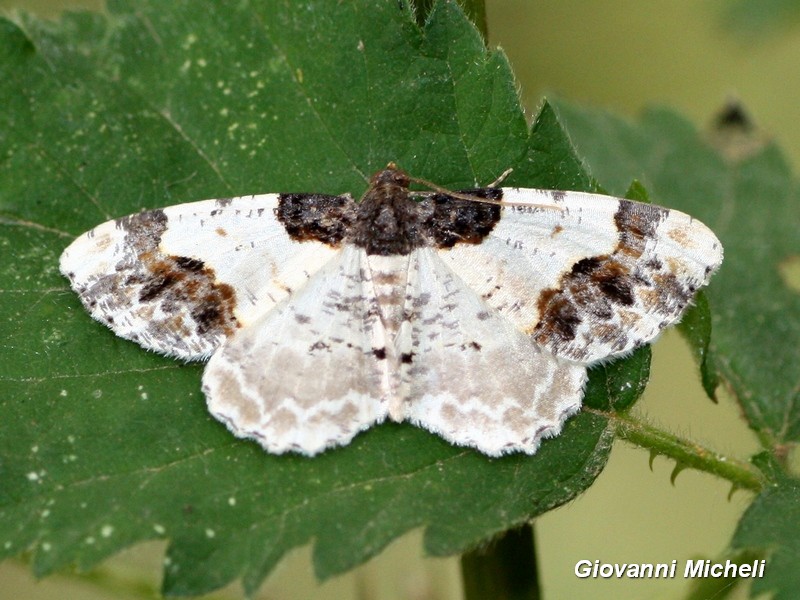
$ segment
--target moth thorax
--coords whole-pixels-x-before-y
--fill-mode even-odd
[[[368,255],[406,255],[425,244],[425,239],[420,232],[420,211],[417,203],[410,199],[406,189],[397,185],[383,184],[369,190],[358,205],[358,211],[353,231],[352,240],[355,245],[365,248]]]

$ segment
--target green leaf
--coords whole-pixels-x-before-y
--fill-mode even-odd
[[[732,548],[744,551],[761,550],[768,552],[769,556],[764,573],[764,577],[753,581],[752,593],[772,592],[774,600],[790,600],[796,598],[800,583],[800,572],[797,568],[800,558],[800,481],[781,474],[780,468],[774,464],[762,466],[763,470],[773,475],[773,484],[765,489],[754,501],[744,514],[733,537]],[[770,462],[763,457],[757,457],[760,463]]]
[[[724,25],[744,39],[750,41],[754,41],[770,33],[788,29],[800,21],[800,8],[795,0],[734,0],[723,5],[722,20]]]
[[[487,36],[487,28],[485,0],[456,0],[467,16],[481,33],[485,40]],[[411,5],[413,6],[418,24],[423,25],[431,11],[436,4],[436,0],[411,0]]]
[[[716,401],[716,389],[719,383],[718,371],[714,365],[713,356],[710,350],[712,323],[711,310],[705,292],[701,290],[695,298],[694,305],[687,311],[678,327],[681,332],[688,340],[695,359],[700,367],[701,381],[706,394],[712,399]]]
[[[690,590],[683,600],[724,600],[731,597],[742,597],[736,593],[747,579],[732,576],[726,577],[724,573],[721,577],[697,578],[693,579],[690,584]],[[694,560],[704,559],[711,560],[715,563],[724,563],[729,560],[737,565],[752,564],[756,561],[764,559],[763,553],[755,552],[748,550],[729,552],[720,557],[695,557]]]
[[[558,112],[575,144],[600,183],[613,193],[622,194],[631,178],[639,178],[650,191],[654,202],[683,210],[705,222],[720,238],[726,251],[722,267],[705,293],[710,304],[713,334],[707,349],[714,357],[710,362],[703,341],[707,328],[700,313],[688,314],[689,327],[698,326],[700,335],[691,334],[697,353],[706,363],[703,379],[707,388],[713,384],[715,368],[737,398],[750,425],[768,448],[800,440],[800,363],[795,359],[800,342],[800,297],[781,276],[781,266],[796,257],[800,215],[798,185],[778,148],[770,145],[755,149],[737,160],[725,159],[687,122],[669,110],[650,110],[635,124],[599,111],[589,111],[558,101]],[[702,310],[703,298],[698,298],[698,310]]]
[[[210,3],[109,1],[108,15],[73,14],[54,24],[23,16],[18,24],[0,20],[0,245],[11,259],[0,264],[0,557],[33,550],[33,570],[40,576],[73,562],[83,570],[133,542],[156,538],[170,539],[164,588],[170,594],[200,594],[240,577],[250,593],[289,549],[313,541],[315,572],[324,578],[362,563],[407,530],[424,526],[426,551],[440,555],[457,553],[567,501],[589,486],[605,464],[612,440],[605,417],[587,412],[569,420],[561,437],[545,443],[536,455],[491,459],[408,425],[384,424],[361,435],[350,445],[315,458],[267,455],[253,443],[237,440],[207,414],[199,383],[202,365],[186,365],[145,352],[89,319],[57,270],[58,255],[74,236],[107,219],[140,210],[199,199],[271,191],[363,192],[369,175],[392,159],[414,174],[452,188],[490,182],[509,166],[518,185],[590,190],[592,186],[551,108],[545,105],[529,132],[505,56],[487,52],[477,32],[453,2],[438,3],[421,31],[405,8],[382,0]]]
[[[631,200],[646,203],[650,203],[649,195],[646,188],[638,180],[634,180],[629,187],[624,197]]]
[[[622,412],[630,408],[641,396],[649,379],[651,356],[651,351],[649,345],[636,350],[627,360],[620,360],[602,364],[592,367],[589,373],[590,377],[584,399],[585,406],[604,411]]]

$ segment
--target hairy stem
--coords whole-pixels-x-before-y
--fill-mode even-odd
[[[760,471],[752,465],[715,452],[696,443],[659,429],[628,414],[617,414],[589,409],[585,409],[608,418],[614,427],[617,436],[633,444],[649,450],[654,454],[663,455],[674,459],[677,463],[676,469],[689,468],[713,474],[731,482],[735,487],[758,492],[763,488],[765,480]]]

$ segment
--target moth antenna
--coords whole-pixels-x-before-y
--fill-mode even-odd
[[[513,168],[510,167],[504,171],[498,178],[488,185],[488,187],[497,187],[501,183],[513,172]]]
[[[411,181],[427,187],[435,192],[466,201],[496,205],[501,206],[524,206],[530,208],[536,208],[557,210],[564,213],[564,208],[552,205],[536,204],[531,204],[515,202],[509,202],[501,200],[494,200],[473,195],[456,192],[443,187],[424,179],[415,177],[409,175],[408,178]],[[509,168],[494,182],[489,187],[494,187],[511,173],[512,169]]]

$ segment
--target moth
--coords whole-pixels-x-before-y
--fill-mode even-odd
[[[194,202],[143,212],[106,222],[78,237],[61,255],[60,268],[92,317],[147,349],[184,360],[208,360],[201,383],[209,411],[237,437],[255,440],[270,453],[296,452],[310,456],[347,443],[362,430],[385,420],[410,421],[458,445],[473,447],[492,457],[512,452],[535,453],[542,439],[559,434],[566,419],[580,409],[588,366],[635,350],[678,321],[693,297],[722,263],[722,245],[703,223],[675,210],[597,194],[508,187],[489,187],[448,192],[439,188],[426,192],[410,191],[412,178],[392,163],[372,177],[363,198],[312,193],[269,194]]]

